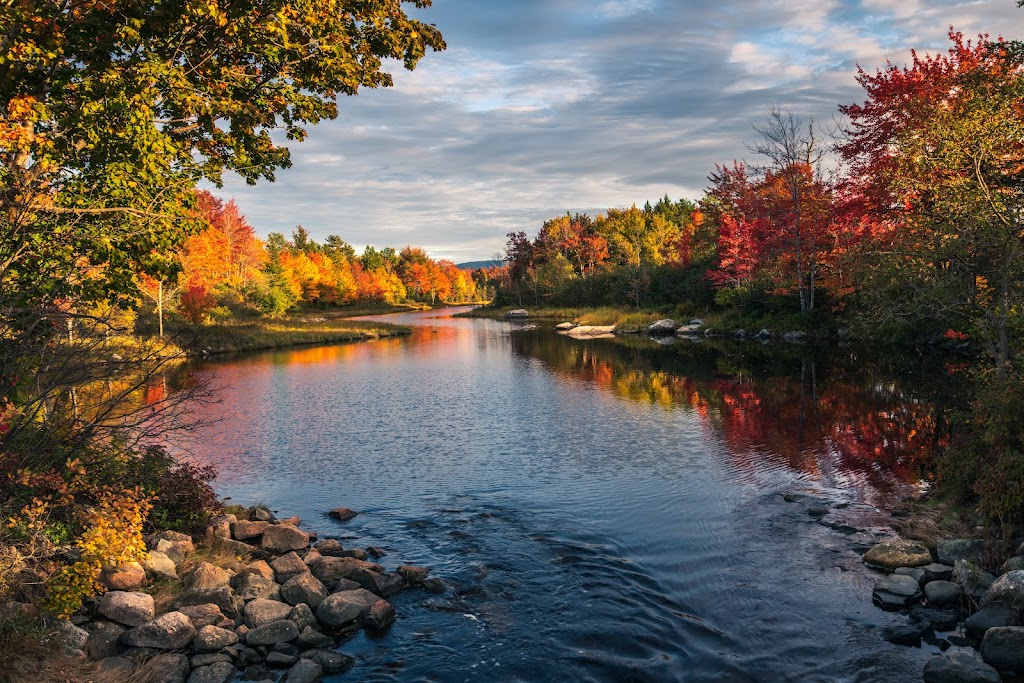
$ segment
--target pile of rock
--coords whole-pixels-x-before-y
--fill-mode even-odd
[[[1009,676],[1024,673],[1024,587],[1024,543],[1002,567],[1002,573],[998,578],[981,568],[985,542],[973,539],[951,539],[938,542],[935,557],[927,547],[913,541],[893,540],[874,545],[864,556],[865,564],[890,573],[876,583],[872,597],[875,605],[909,616],[907,625],[885,629],[883,637],[896,644],[918,646],[924,641],[941,649],[945,654],[928,662],[922,675],[927,683],[963,683],[969,681],[999,683],[1001,673]]]
[[[408,587],[421,586],[439,593],[444,586],[421,567],[401,566],[394,573],[367,559],[381,554],[378,549],[345,549],[337,539],[322,539],[299,528],[297,519],[277,520],[265,507],[254,507],[241,519],[226,514],[213,520],[207,531],[214,543],[247,559],[237,573],[191,557],[196,550],[191,536],[167,531],[149,539],[150,555],[145,567],[129,567],[106,573],[104,580],[110,589],[90,607],[89,613],[62,625],[65,641],[91,659],[100,660],[101,670],[129,672],[137,659],[155,659],[166,683],[227,683],[243,671],[243,679],[314,683],[323,676],[342,673],[353,665],[352,658],[335,651],[338,640],[363,628],[375,633],[387,630],[397,615],[387,598]],[[152,595],[140,590],[147,578],[176,578],[183,568],[179,592],[166,610],[158,610]]]

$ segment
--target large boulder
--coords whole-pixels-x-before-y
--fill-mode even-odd
[[[296,624],[297,629],[301,632],[307,627],[319,628],[319,625],[313,612],[309,605],[303,603],[299,603],[293,607],[288,616],[289,620]]]
[[[1016,626],[992,627],[986,631],[981,646],[981,651],[984,661],[996,669],[1002,671],[1024,671],[1024,627]]]
[[[364,624],[367,629],[373,631],[384,631],[393,623],[396,618],[396,613],[392,605],[385,600],[382,599],[375,602],[371,607],[364,620]]]
[[[268,526],[263,533],[261,544],[261,549],[274,553],[284,554],[290,551],[301,550],[309,546],[309,534],[291,524],[282,523]]]
[[[976,600],[980,600],[985,594],[995,581],[995,577],[982,569],[976,564],[968,560],[958,560],[954,567],[952,580],[961,586],[967,594]]]
[[[703,325],[699,324],[694,324],[690,324],[684,325],[675,330],[675,334],[678,336],[698,336],[702,335],[702,331]]]
[[[930,606],[939,607],[956,604],[963,597],[963,590],[958,584],[948,581],[934,581],[927,583],[924,587],[924,592]]]
[[[981,563],[984,552],[984,541],[975,539],[950,539],[938,541],[936,551],[939,563],[949,565],[955,565],[958,560],[967,560],[977,563]]]
[[[229,586],[231,577],[225,569],[216,566],[207,562],[199,562],[184,578],[183,583],[185,590],[210,590]]]
[[[110,591],[101,598],[98,609],[100,613],[115,622],[130,627],[138,626],[151,620],[155,617],[155,605],[153,597],[149,594],[138,592]]]
[[[295,643],[300,649],[321,648],[331,647],[334,642],[333,638],[322,633],[311,626],[306,626],[301,632]]]
[[[155,578],[172,580],[177,578],[176,566],[173,560],[169,556],[162,552],[153,550],[147,553],[147,557],[142,564],[145,571],[149,576]]]
[[[311,570],[298,555],[292,551],[273,560],[270,564],[276,578],[277,582],[283,584],[296,575],[309,572]]]
[[[304,652],[303,657],[312,660],[322,667],[324,674],[329,675],[336,675],[346,672],[354,666],[355,660],[351,657],[332,650],[319,648],[315,650]]]
[[[195,628],[199,629],[204,626],[211,625],[219,626],[229,621],[216,604],[208,603],[198,605],[181,607],[179,611],[187,616],[193,624]]]
[[[320,623],[330,628],[343,628],[359,622],[380,598],[365,589],[356,589],[332,594],[322,601],[316,610],[316,614]]]
[[[244,622],[246,626],[252,629],[277,621],[287,619],[292,607],[285,603],[267,599],[255,599],[246,604],[243,611]]]
[[[265,577],[253,571],[246,570],[232,578],[232,585],[237,597],[247,602],[258,598],[269,599],[278,599],[280,595],[280,586],[271,579]]]
[[[120,651],[119,640],[126,630],[125,626],[112,622],[103,620],[91,621],[83,626],[89,635],[84,649],[88,657],[94,660],[98,660],[119,655]]]
[[[206,531],[207,536],[221,538],[231,538],[231,526],[237,519],[235,515],[231,514],[224,514],[212,517],[207,524]]]
[[[525,309],[514,309],[506,312],[505,317],[512,319],[523,319],[529,317],[528,311]]]
[[[217,652],[226,647],[231,646],[239,642],[239,637],[233,631],[210,625],[200,628],[197,632],[193,644],[193,648],[196,653],[213,652]]]
[[[146,585],[146,573],[144,567],[139,562],[132,562],[124,564],[108,566],[103,568],[98,581],[108,590],[113,591],[134,591]]]
[[[247,644],[252,647],[271,645],[293,641],[298,638],[299,632],[294,623],[288,620],[282,620],[268,623],[250,630],[246,637]]]
[[[880,579],[876,584],[872,596],[873,602],[881,608],[889,610],[899,610],[920,599],[921,595],[920,587],[917,581],[911,577],[894,574]]]
[[[236,540],[244,542],[259,542],[262,537],[264,532],[269,525],[269,522],[263,521],[240,520],[231,525],[231,536]]]
[[[927,662],[923,671],[923,683],[1001,683],[1001,679],[997,671],[983,661],[973,651],[965,649],[958,649],[939,656],[934,657]]]
[[[894,539],[876,544],[864,554],[863,559],[866,564],[883,569],[892,570],[902,567],[918,567],[927,565],[932,563],[931,554],[927,547],[918,542],[899,539]]]
[[[404,579],[408,585],[413,586],[422,585],[426,580],[429,574],[429,569],[423,567],[408,565],[402,565],[397,568],[396,573]]]
[[[227,683],[234,679],[236,673],[233,665],[229,663],[220,661],[207,665],[195,667],[189,676],[187,683]]]
[[[213,589],[195,589],[185,590],[175,598],[173,605],[174,609],[180,609],[184,607],[210,604],[214,604],[228,617],[234,617],[238,612],[240,601],[236,599],[228,585]]]
[[[300,658],[288,672],[284,679],[284,683],[320,683],[324,672],[321,666],[309,659],[304,658]]]
[[[130,629],[122,635],[122,642],[132,647],[149,648],[164,650],[177,650],[187,647],[195,637],[196,630],[189,618],[180,612],[172,611],[161,615],[150,621]]]
[[[373,563],[346,557],[323,557],[310,567],[314,576],[327,586],[334,585],[341,579],[349,578],[354,571],[361,569],[376,571],[382,570],[380,566]]]
[[[53,631],[58,641],[66,647],[75,650],[84,650],[87,644],[89,636],[88,631],[74,624],[69,619],[57,619],[52,624]]]
[[[192,538],[186,534],[172,531],[165,531],[158,534],[152,538],[149,544],[149,549],[163,553],[169,557],[176,564],[180,564],[188,554],[194,553],[195,548]]]
[[[1005,607],[994,606],[983,608],[970,616],[965,621],[965,629],[973,637],[981,639],[988,630],[995,627],[1020,626],[1020,621],[1016,611]]]
[[[348,579],[357,583],[363,588],[383,597],[388,597],[397,593],[405,588],[405,581],[397,574],[384,573],[366,569],[358,568],[349,575]]]
[[[1001,576],[993,582],[981,601],[981,607],[998,606],[1009,608],[1017,612],[1018,616],[1024,616],[1024,577],[1024,570],[1018,570],[1009,572]]]
[[[560,331],[567,331],[572,329],[576,327],[575,323],[569,322],[563,322],[555,325],[555,330]]]
[[[281,586],[280,592],[285,601],[292,605],[296,605],[302,603],[307,604],[314,609],[319,605],[321,601],[330,594],[325,585],[311,574],[307,573],[294,576]]]
[[[671,319],[661,319],[650,324],[647,328],[647,333],[653,335],[670,335],[674,333],[677,326],[676,322]]]

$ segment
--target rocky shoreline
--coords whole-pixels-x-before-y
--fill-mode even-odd
[[[438,593],[445,589],[441,580],[428,578],[429,569],[402,565],[391,572],[372,560],[385,554],[379,548],[344,548],[338,540],[302,530],[297,518],[279,519],[265,506],[254,506],[239,515],[223,514],[212,519],[202,539],[168,530],[146,538],[150,552],[146,563],[107,569],[100,578],[107,591],[70,619],[57,622],[55,628],[67,654],[98,662],[98,673],[126,678],[144,669],[153,683],[225,683],[235,679],[292,683],[318,683],[323,677],[342,673],[354,666],[354,659],[337,651],[338,644],[362,628],[373,634],[387,632],[397,615],[388,598],[412,587]],[[329,514],[341,523],[357,513],[340,507]],[[25,609],[29,606],[10,605],[8,609]]]

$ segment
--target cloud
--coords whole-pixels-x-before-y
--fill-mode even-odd
[[[341,117],[312,128],[307,142],[292,147],[293,167],[278,173],[278,182],[251,187],[230,179],[221,194],[234,197],[259,232],[288,231],[300,223],[320,239],[335,233],[358,247],[421,244],[434,256],[468,260],[491,257],[511,230],[537,231],[543,219],[568,211],[597,212],[662,196],[698,198],[715,163],[742,158],[768,106],[782,106],[823,123],[831,121],[839,105],[862,97],[854,78],[857,63],[870,70],[889,59],[903,64],[913,48],[924,51],[944,50],[950,22],[969,34],[1022,25],[1024,12],[1008,1],[908,0],[775,0],[753,3],[737,0],[445,0],[417,13],[442,29],[450,50],[427,56],[414,73],[395,67],[395,88],[365,91],[340,103]]]

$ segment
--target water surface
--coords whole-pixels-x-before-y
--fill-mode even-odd
[[[895,497],[919,490],[930,443],[941,440],[944,384],[929,367],[914,375],[906,362],[875,364],[848,351],[823,357],[798,348],[680,343],[664,347],[646,339],[574,340],[527,323],[451,318],[451,310],[387,316],[387,320],[415,327],[408,338],[265,353],[201,364],[195,369],[220,387],[222,420],[197,432],[191,446],[196,457],[219,468],[218,491],[245,504],[262,502],[351,547],[382,546],[386,567],[422,563],[452,586],[445,596],[409,591],[394,599],[400,618],[388,634],[374,639],[360,634],[340,647],[359,661],[344,680],[511,681],[917,681],[928,652],[889,645],[878,636],[880,627],[901,622],[869,603],[875,575],[863,568],[858,554],[886,530],[883,510]],[[342,505],[361,512],[343,525],[325,517],[326,510]],[[807,514],[823,500],[835,507],[822,520]],[[807,495],[787,503],[783,493]]]

